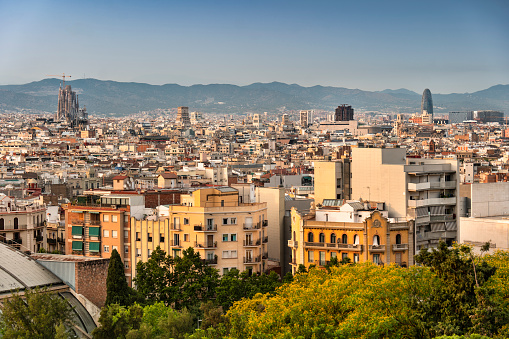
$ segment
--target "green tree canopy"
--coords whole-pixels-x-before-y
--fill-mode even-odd
[[[120,256],[116,249],[113,249],[111,254],[110,261],[108,269],[107,284],[107,295],[105,304],[108,305],[114,304],[118,304],[124,306],[132,305],[133,293],[132,289],[128,286],[127,281],[125,276],[124,267]]]

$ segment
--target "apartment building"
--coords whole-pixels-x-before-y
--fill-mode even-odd
[[[350,159],[341,159],[336,161],[314,161],[314,188],[315,204],[321,204],[324,199],[350,199]]]
[[[388,211],[384,209],[384,203],[375,203],[352,201],[341,205],[341,200],[329,199],[323,201],[323,208],[312,210],[307,214],[298,212],[294,207],[291,211],[291,238],[288,242],[291,252],[291,264],[293,274],[297,271],[299,266],[304,265],[307,269],[311,264],[322,268],[332,259],[337,257],[339,261],[348,260],[353,263],[370,262],[381,265],[394,263],[405,267],[413,264],[414,250],[413,238],[414,222],[401,219],[388,218]]]
[[[31,251],[35,252],[45,246],[43,234],[44,236],[46,206],[41,204],[39,198],[25,199],[16,199],[9,197],[4,194],[0,193],[0,241],[5,242],[14,246],[22,251]]]
[[[254,273],[263,272],[266,268],[266,261],[268,256],[267,213],[267,203],[239,203],[239,191],[230,187],[219,187],[198,189],[187,195],[181,195],[181,205],[168,205],[168,215],[154,220],[141,220],[131,219],[131,245],[133,249],[131,256],[131,262],[146,261],[158,246],[172,256],[179,256],[183,250],[192,247],[200,254],[202,259],[219,270],[221,275],[233,268]],[[135,267],[133,266],[133,277],[135,274]]]
[[[130,206],[127,198],[118,198],[118,201],[109,201],[109,204],[87,205],[82,205],[64,204],[66,240],[65,243],[65,253],[70,254],[88,257],[95,257],[110,258],[112,250],[116,249],[120,255],[124,263],[126,276],[129,284],[131,284],[130,243]],[[100,199],[113,199],[110,197],[104,197]]]
[[[389,218],[405,218],[415,220],[415,243],[417,252],[423,248],[436,247],[440,239],[450,244],[457,239],[459,198],[459,164],[457,158],[447,159],[407,158],[405,148],[353,148],[352,153],[352,199],[365,199],[385,202]]]

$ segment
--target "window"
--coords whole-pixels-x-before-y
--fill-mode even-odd
[[[380,244],[380,237],[378,235],[374,235],[373,240],[373,246],[379,246]]]
[[[223,251],[222,256],[222,258],[230,258],[230,251]]]
[[[152,233],[148,233],[148,242],[152,242]]]
[[[325,264],[325,251],[320,251],[319,254],[319,265],[324,266],[325,266],[326,262]]]
[[[17,217],[15,217],[14,220],[14,229],[18,229],[19,223],[19,221]]]
[[[314,236],[312,232],[309,232],[308,235],[308,242],[313,242],[314,240]]]
[[[128,239],[128,235],[129,235],[128,231],[124,231],[124,238],[127,239]]]
[[[109,230],[103,230],[103,237],[105,237],[105,238],[109,237]]]
[[[354,253],[354,263],[358,263],[359,261],[359,254],[358,253]]]
[[[103,216],[103,221],[105,222],[109,222],[110,218],[109,220],[109,215],[105,214]]]
[[[188,218],[184,218],[184,225],[188,225],[189,223],[189,219]]]
[[[226,275],[228,273],[229,269],[227,268],[223,268],[223,275]]]
[[[184,234],[184,242],[189,242],[189,234]]]
[[[126,223],[126,225],[129,221],[129,215],[124,215],[124,223]]]
[[[129,269],[129,262],[127,261],[125,261],[124,264],[125,269]]]
[[[314,253],[313,251],[309,251],[308,254],[308,262],[314,262]]]
[[[330,257],[331,261],[332,259],[337,257],[337,253],[335,252],[331,252]]]
[[[356,233],[354,236],[354,245],[359,245],[359,237]]]
[[[4,219],[2,218],[0,218],[0,230],[4,230]]]
[[[227,225],[228,223],[228,218],[223,218],[223,222],[222,223],[223,225]]]
[[[342,258],[343,262],[344,260],[348,260],[348,254],[346,253],[342,253]]]
[[[221,200],[221,207],[224,207],[224,200]]]
[[[334,244],[335,242],[336,244],[336,236],[333,232],[330,237],[330,243]]]
[[[237,234],[231,234],[230,237],[230,241],[234,242],[237,241]]]
[[[222,238],[223,240],[221,241],[225,242],[228,241],[229,237],[228,234],[223,234]]]
[[[343,244],[347,244],[348,242],[348,236],[345,234],[343,234],[342,237],[342,242]]]
[[[141,239],[140,232],[136,232],[136,241],[140,241]]]
[[[139,257],[141,256],[141,250],[142,249],[138,248],[136,250],[136,256]]]
[[[320,243],[324,243],[325,241],[325,235],[324,233],[320,233],[319,236],[319,241]]]
[[[380,254],[373,254],[373,263],[378,264],[380,264],[381,263],[380,258]]]
[[[124,253],[129,253],[129,247],[125,245],[124,248]]]
[[[237,251],[236,250],[232,250],[231,253],[231,258],[237,258]]]
[[[112,215],[112,222],[117,222],[118,220],[118,216],[116,215]]]
[[[207,226],[213,226],[214,222],[214,219],[207,219]]]
[[[237,218],[231,218],[230,220],[230,224],[234,224],[233,225],[237,224]]]
[[[104,246],[104,252],[109,252],[109,246],[105,245]]]
[[[113,238],[117,238],[118,236],[118,232],[116,230],[112,230],[112,236]]]
[[[148,249],[148,257],[150,257],[152,253],[152,250],[150,249]]]
[[[401,236],[402,235],[398,234],[396,236],[396,244],[401,244]]]

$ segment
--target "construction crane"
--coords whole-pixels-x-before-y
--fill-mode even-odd
[[[66,78],[71,78],[71,76],[69,75],[65,75],[65,73],[62,73],[62,75],[47,75],[45,76],[52,77],[62,77],[63,83],[63,88],[65,88],[65,78],[68,77]]]

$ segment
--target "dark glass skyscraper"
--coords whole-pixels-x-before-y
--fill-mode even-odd
[[[424,110],[428,111],[427,112],[431,117],[431,121],[433,121],[433,106],[432,97],[431,93],[429,89],[425,89],[422,96],[421,109],[421,116]]]

